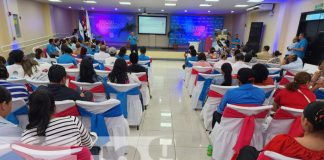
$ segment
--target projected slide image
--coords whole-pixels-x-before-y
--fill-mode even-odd
[[[167,21],[165,16],[161,17],[155,16],[141,16],[137,17],[140,19],[138,20],[139,26],[139,34],[166,34]]]

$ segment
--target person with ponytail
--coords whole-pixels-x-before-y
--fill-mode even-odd
[[[324,160],[324,102],[312,102],[304,109],[302,118],[301,125],[304,131],[304,137],[292,137],[288,135],[278,135],[273,138],[263,149],[263,151],[270,151],[278,153],[291,158],[306,160]],[[255,149],[255,148],[251,146],[247,146],[242,148],[236,160],[256,160],[260,152]]]
[[[314,93],[310,90],[309,91],[308,85],[311,80],[311,75],[306,72],[300,72],[295,75],[294,80],[293,82],[287,84],[284,89],[278,91],[274,98],[273,109],[275,111],[282,106],[289,107],[297,109],[303,109],[310,103],[314,101],[316,101],[316,97]]]
[[[227,86],[237,85],[237,81],[232,78],[232,68],[230,63],[224,63],[221,67],[221,74],[224,76],[220,77],[217,77],[213,79],[212,83],[216,85]]]
[[[85,127],[78,118],[73,116],[61,117],[56,117],[53,115],[55,112],[55,104],[54,97],[48,91],[44,90],[37,90],[31,94],[29,98],[29,110],[28,115],[29,123],[26,127],[26,130],[22,134],[21,142],[27,144],[35,145],[58,146],[82,146],[86,147],[91,148],[93,144],[93,141],[90,134]]]

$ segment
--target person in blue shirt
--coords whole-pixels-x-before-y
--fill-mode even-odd
[[[73,52],[71,48],[68,48],[64,51],[66,52],[57,59],[57,62],[63,64],[74,63],[72,64],[77,65],[77,61],[76,60],[72,55]]]
[[[59,53],[57,49],[56,48],[55,44],[54,43],[54,39],[49,39],[49,43],[46,48],[46,51],[48,55],[52,58],[58,57],[59,55]]]
[[[308,42],[306,38],[305,37],[304,33],[300,33],[299,36],[299,41],[295,47],[291,49],[295,55],[296,54],[300,59],[303,59],[305,55],[306,50],[308,45]]]
[[[120,59],[129,60],[129,56],[126,54],[127,50],[126,47],[121,47],[119,52],[117,56],[115,57],[118,59]]]
[[[194,49],[190,49],[190,57],[187,57],[185,62],[185,66],[188,67],[192,67],[192,64],[188,62],[191,61],[197,61],[197,51]]]
[[[239,34],[237,34],[236,33],[235,38],[232,39],[231,44],[231,48],[236,48],[237,45],[240,45],[240,41],[241,42],[239,38]]]
[[[146,61],[150,60],[150,57],[146,56],[146,47],[141,47],[140,50],[140,54],[138,58],[139,61]]]
[[[212,124],[213,128],[216,122],[220,123],[222,115],[225,109],[227,104],[242,105],[259,105],[261,106],[265,100],[265,94],[263,90],[253,86],[253,84],[254,78],[252,69],[248,68],[241,68],[238,72],[237,76],[238,80],[239,86],[238,88],[231,89],[226,92],[221,101],[217,109],[218,110],[214,112]]]
[[[131,53],[138,53],[137,43],[138,39],[138,36],[135,36],[134,32],[131,32],[128,38],[128,42],[130,43],[130,47]]]

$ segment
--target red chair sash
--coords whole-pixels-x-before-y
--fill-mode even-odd
[[[294,120],[289,130],[288,135],[292,136],[293,137],[302,137],[304,135],[304,131],[301,125],[301,116],[295,116],[292,114],[284,110],[280,109],[279,108],[273,118],[274,119],[294,119]]]
[[[284,77],[280,80],[279,85],[285,85],[291,82],[286,78]]]
[[[268,113],[268,110],[266,110],[255,115],[249,115],[251,116],[246,115],[228,107],[227,106],[223,114],[223,117],[230,118],[244,118],[243,124],[240,131],[237,141],[233,149],[235,152],[234,156],[236,157],[242,147],[249,145],[252,139],[254,131],[255,125],[255,118],[265,118]]]
[[[141,76],[140,75],[139,80],[142,82],[148,82],[147,76],[145,75]]]
[[[296,75],[290,72],[291,71],[286,71],[286,74],[284,74],[290,76],[294,76]]]
[[[47,58],[47,48],[43,48],[43,56],[41,57]]]
[[[103,85],[100,85],[95,87],[91,89],[90,88],[90,92],[95,93],[105,93],[105,90]]]
[[[152,63],[152,58],[150,58],[150,63]]]
[[[105,67],[105,71],[111,71],[111,69],[107,67]]]
[[[79,68],[75,65],[73,65],[67,68],[71,69],[74,69]]]
[[[77,87],[75,84],[71,83],[72,79],[74,82],[76,79],[76,77],[72,76],[68,76],[69,80],[68,81],[68,87],[74,89],[78,88]]]
[[[53,117],[61,117],[72,116],[76,116],[74,117],[80,116],[80,114],[78,110],[77,106],[72,106],[74,107],[71,107],[61,112],[57,113],[54,114]]]
[[[223,98],[221,97],[225,96],[215,91],[211,90],[209,90],[208,93],[208,97],[219,98]]]
[[[204,72],[200,72],[194,69],[192,69],[192,73],[193,75],[198,75],[198,73],[209,74],[211,74],[212,70],[208,70]],[[196,76],[196,78],[194,83],[195,87],[198,80],[198,76]]]

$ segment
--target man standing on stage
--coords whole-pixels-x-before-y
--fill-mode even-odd
[[[239,38],[239,34],[236,34],[234,38],[232,39],[231,44],[231,49],[234,48],[236,48],[237,45],[240,45],[240,41],[241,42]]]
[[[137,43],[138,39],[138,36],[135,36],[134,32],[131,32],[128,38],[129,44],[130,42],[130,47],[131,53],[138,53]]]

